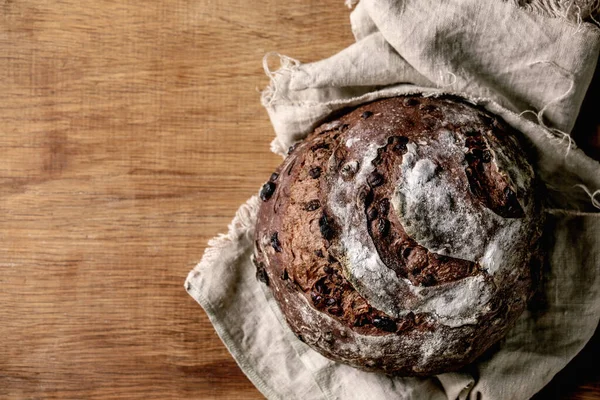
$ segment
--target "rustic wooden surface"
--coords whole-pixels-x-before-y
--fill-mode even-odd
[[[306,62],[326,57],[352,42],[347,12],[340,2],[268,0],[119,1],[113,0],[0,0],[0,398],[17,399],[90,398],[147,398],[249,399],[262,398],[228,354],[200,307],[185,293],[182,281],[201,256],[208,239],[224,230],[238,206],[252,194],[280,160],[267,150],[273,134],[257,90],[267,84],[260,61],[264,53],[276,49]],[[588,361],[598,354],[597,338],[583,352],[589,357],[543,396],[574,399],[600,398],[598,367],[586,370]]]

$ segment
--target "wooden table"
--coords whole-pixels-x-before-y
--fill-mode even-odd
[[[254,399],[262,396],[243,375],[216,335],[203,311],[183,289],[184,276],[199,261],[208,239],[225,230],[238,205],[252,195],[280,160],[268,151],[273,134],[267,115],[259,104],[259,90],[268,83],[261,66],[262,54],[275,49],[307,62],[329,56],[352,42],[347,10],[340,1],[222,0],[121,1],[111,0],[1,0],[0,5],[0,269],[0,398],[19,399],[88,398],[143,398]],[[582,399],[600,398],[600,377],[596,366],[587,373],[571,366],[555,385],[565,385],[557,398]],[[584,364],[598,354],[598,337],[583,351]]]

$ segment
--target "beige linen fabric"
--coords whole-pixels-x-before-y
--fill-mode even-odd
[[[261,98],[277,134],[271,148],[278,154],[311,131],[322,119],[335,110],[394,95],[414,92],[433,97],[445,93],[461,95],[493,112],[524,133],[537,150],[536,169],[548,188],[546,242],[548,261],[540,298],[518,321],[507,337],[472,365],[460,371],[426,379],[393,377],[360,371],[326,359],[301,342],[290,331],[268,289],[255,279],[255,269],[250,260],[253,233],[259,201],[256,195],[240,207],[227,233],[212,240],[202,260],[186,279],[186,288],[205,310],[219,335],[249,379],[270,399],[527,399],[538,391],[583,348],[597,327],[600,315],[600,191],[600,165],[571,145],[569,134],[594,71],[600,48],[600,31],[595,25],[523,10],[511,3],[494,0],[362,0],[350,15],[356,43],[328,59],[306,65],[282,56],[282,69],[268,72],[273,80]]]

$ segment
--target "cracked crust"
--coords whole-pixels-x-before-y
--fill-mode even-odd
[[[425,98],[418,96],[406,96],[377,101],[360,107],[320,127],[295,147],[259,193],[262,201],[255,234],[255,261],[258,279],[269,285],[292,330],[299,338],[328,357],[364,369],[404,375],[430,375],[459,368],[473,360],[500,338],[524,310],[531,288],[530,266],[541,231],[541,219],[534,193],[534,175],[514,131],[489,114],[456,98]]]

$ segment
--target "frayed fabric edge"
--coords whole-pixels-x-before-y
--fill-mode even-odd
[[[593,206],[599,210],[600,210],[600,193],[600,189],[598,189],[593,192],[583,184],[577,184],[573,187],[578,187],[582,189],[589,197]],[[599,199],[596,199],[597,196]]]
[[[228,227],[228,233],[219,235],[209,240],[201,260],[190,273],[199,272],[206,266],[211,265],[219,256],[223,248],[229,246],[230,244],[239,242],[243,238],[251,239],[254,233],[256,218],[260,204],[260,200],[256,194],[249,199],[244,204],[240,206]],[[189,278],[186,281],[186,290],[188,284]]]
[[[600,0],[501,0],[510,3],[526,11],[535,13],[549,17],[561,19],[580,25],[584,22],[590,22],[600,26],[597,19],[600,14]]]
[[[278,90],[277,77],[288,72],[291,72],[300,65],[300,61],[276,52],[268,52],[263,57],[262,63],[265,74],[270,78],[270,82],[266,88],[261,93],[261,103],[265,108],[269,107],[277,96]],[[273,56],[278,57],[280,65],[276,70],[271,70],[269,66],[269,61]]]
[[[301,62],[292,58],[281,54],[277,52],[269,52],[264,55],[262,62],[265,73],[270,79],[269,83],[265,89],[261,91],[261,104],[268,110],[272,107],[279,94],[279,86],[278,79],[284,75],[289,74],[293,74],[301,64]],[[283,157],[285,157],[287,153],[287,147],[275,136],[270,145],[270,150],[274,153]],[[275,70],[271,70],[269,66],[269,60],[274,57],[277,57],[279,62],[279,67]]]

